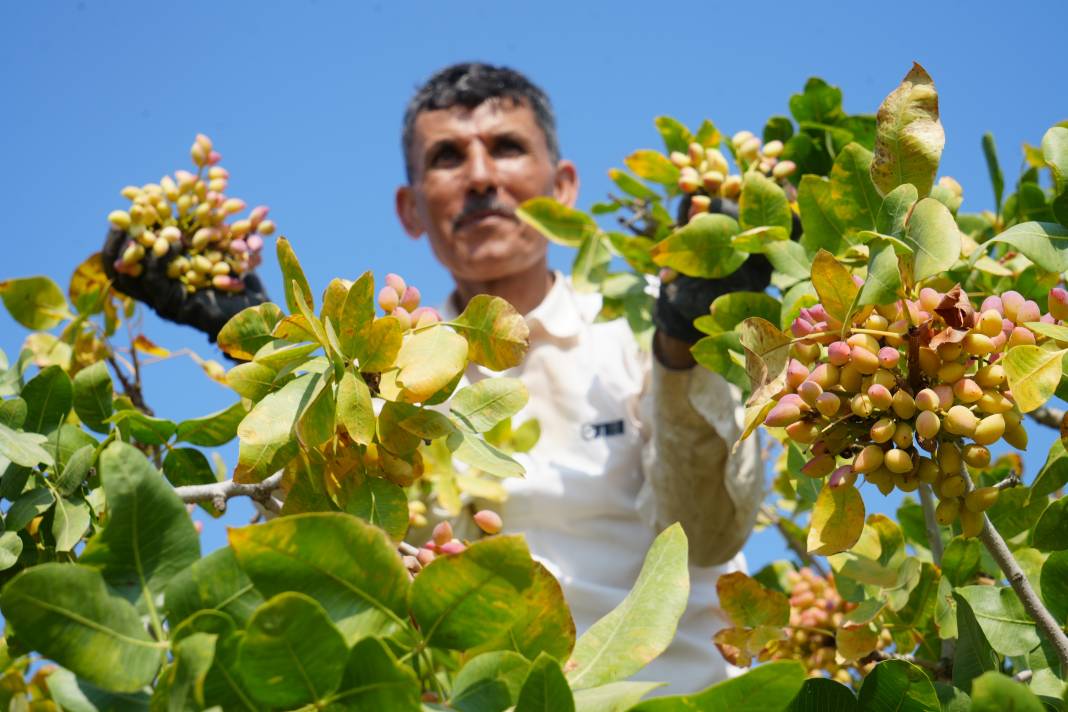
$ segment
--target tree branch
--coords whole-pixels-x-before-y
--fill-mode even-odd
[[[210,503],[222,513],[226,510],[228,500],[235,497],[246,496],[260,503],[267,510],[277,513],[281,510],[280,503],[271,496],[272,492],[280,486],[284,473],[278,472],[258,483],[246,484],[236,483],[232,480],[202,485],[188,485],[175,488],[175,491],[185,503]]]
[[[927,536],[934,564],[941,568],[944,552],[944,548],[940,529],[936,517],[934,500],[930,485],[925,483],[921,483],[919,489]],[[951,669],[953,659],[955,652],[955,643],[953,639],[947,638],[941,641],[940,648],[940,665],[944,668]]]
[[[1044,425],[1053,429],[1059,430],[1065,415],[1065,411],[1059,409],[1042,406],[1027,413],[1027,415],[1040,424]]]

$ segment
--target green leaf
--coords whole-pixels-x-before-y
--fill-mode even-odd
[[[50,366],[43,369],[22,388],[21,397],[27,402],[27,416],[22,428],[27,431],[46,434],[57,428],[66,418],[72,407],[73,401],[73,387],[70,377],[58,366]]]
[[[801,689],[806,677],[804,665],[797,661],[774,661],[759,666],[738,677],[714,684],[703,691],[689,695],[662,697],[644,701],[629,712],[688,712],[694,710],[705,712],[778,712],[786,710]]]
[[[15,565],[18,561],[23,549],[23,542],[17,531],[5,531],[0,536],[0,571],[5,571]]]
[[[382,530],[348,514],[336,513],[310,513],[282,517],[262,524],[229,530],[229,540],[239,564],[262,594],[270,596],[287,591],[302,592],[320,602],[350,642],[367,634],[381,634],[390,623],[405,627],[408,575],[393,545]]]
[[[668,187],[669,191],[675,190],[680,174],[679,169],[663,154],[653,150],[643,149],[634,152],[624,159],[625,165],[639,177]]]
[[[285,369],[291,371],[310,360],[310,355],[322,347],[318,342],[306,343],[292,343],[284,340],[276,339],[263,345],[256,353],[254,357],[255,362],[277,371]]]
[[[171,448],[163,460],[163,472],[168,481],[175,486],[180,486],[215,483],[218,479],[215,471],[202,451],[192,448]],[[221,514],[215,507],[213,503],[205,502],[199,505],[215,518]]]
[[[759,226],[742,232],[732,238],[732,246],[736,249],[749,253],[766,253],[768,246],[775,243],[784,243],[789,241],[789,233],[780,226]]]
[[[146,606],[161,593],[171,579],[200,558],[200,541],[184,504],[138,449],[125,443],[113,442],[100,455],[100,476],[107,501],[109,514],[105,527],[88,541],[79,563],[98,569],[111,587],[139,606]]]
[[[273,597],[257,608],[248,624],[246,635],[238,648],[238,666],[247,691],[258,702],[266,706],[294,707],[324,699],[338,687],[345,669],[348,653],[345,640],[331,622],[323,608],[313,599],[301,593],[285,592]]]
[[[1068,349],[1058,350],[1029,345],[1019,345],[1011,348],[1006,352],[1003,363],[1008,383],[1014,398],[1021,412],[1029,412],[1045,404],[1053,395],[1061,379],[1063,358]]]
[[[412,584],[410,598],[411,613],[430,645],[457,650],[467,650],[499,637],[524,611],[522,592],[532,584],[533,561],[522,538],[518,536],[497,536],[476,542],[459,554],[439,557],[421,571]]]
[[[867,276],[859,294],[858,306],[873,304],[886,304],[896,300],[902,288],[898,259],[893,246],[890,242],[882,240],[869,243],[870,257]]]
[[[779,323],[781,306],[778,300],[762,292],[750,292],[738,291],[721,295],[713,301],[710,307],[710,320],[717,330],[723,332],[733,331],[735,327],[747,318],[754,317],[760,317],[772,323]]]
[[[351,346],[361,372],[374,373],[383,371],[392,367],[402,345],[405,331],[396,317],[386,316],[374,320],[369,327],[357,334]]]
[[[54,504],[55,497],[50,489],[43,487],[36,487],[20,494],[13,502],[4,518],[4,529],[13,532],[21,530],[35,518],[44,513]]]
[[[821,490],[813,509],[807,543],[807,552],[826,556],[847,550],[857,542],[863,529],[865,512],[862,498],[856,488],[851,486],[832,487],[825,485]]]
[[[370,444],[375,434],[376,420],[370,391],[363,379],[350,371],[346,371],[341,380],[338,389],[336,418],[344,427],[354,442],[364,445]]]
[[[44,275],[26,278],[12,279],[0,282],[0,297],[11,316],[21,325],[34,331],[45,331],[53,328],[68,316],[68,306],[63,292],[56,283]]]
[[[1055,191],[1059,194],[1068,191],[1068,128],[1061,126],[1054,126],[1044,134],[1041,144],[1042,152],[1045,163],[1049,166],[1054,182]]]
[[[193,633],[182,638],[173,644],[173,663],[165,668],[163,672],[157,680],[152,700],[154,704],[166,705],[168,710],[204,709],[202,692],[205,679],[213,663],[217,636],[209,633]]]
[[[468,360],[498,371],[517,366],[525,355],[529,340],[529,329],[523,317],[504,299],[488,295],[477,295],[469,301],[462,313],[450,324],[468,340]]]
[[[942,573],[955,586],[963,586],[970,582],[979,569],[981,561],[981,546],[975,538],[964,538],[959,536],[952,539],[945,547],[942,562]]]
[[[934,688],[930,680],[921,669],[910,663],[900,660],[887,660],[877,664],[865,678],[858,695],[858,707],[866,712],[940,712],[941,708]]]
[[[360,484],[348,490],[348,497],[345,507],[345,511],[381,528],[395,541],[400,541],[407,532],[409,523],[409,513],[407,496],[402,488],[395,484],[379,477],[366,477]]]
[[[995,141],[993,135],[989,132],[984,134],[982,141],[982,146],[987,167],[994,193],[995,203],[995,212],[1000,213],[1003,200],[1004,186],[1004,180],[1002,171],[997,157]]]
[[[183,421],[178,424],[176,432],[176,439],[181,442],[185,442],[204,447],[218,447],[231,441],[237,434],[237,428],[246,415],[246,410],[242,404],[238,402],[225,409],[204,416]]]
[[[263,599],[248,577],[239,566],[232,547],[223,547],[198,560],[174,577],[167,586],[165,593],[165,607],[171,629],[201,611],[219,611],[230,617],[238,627],[244,628],[257,607],[263,603]]]
[[[109,592],[99,571],[80,565],[44,563],[25,570],[7,583],[0,598],[0,611],[25,646],[69,669],[82,678],[113,692],[135,692],[151,682],[158,668],[165,643],[157,643],[149,638],[140,616],[132,605]]]
[[[1068,484],[1068,452],[1065,448],[1064,442],[1059,439],[1055,439],[1049,451],[1046,462],[1036,476],[1031,488],[1032,497],[1040,497],[1049,495]]]
[[[260,348],[274,339],[272,335],[275,328],[282,320],[284,316],[280,308],[271,301],[259,305],[246,308],[231,318],[220,330],[217,339],[218,346],[231,357],[242,360],[251,360]]]
[[[968,694],[962,690],[952,685],[940,682],[935,682],[934,685],[941,708],[941,712],[970,712],[971,708],[971,700]]]
[[[1011,588],[1005,587],[979,585],[962,587],[955,590],[960,597],[967,601],[992,648],[999,653],[1006,656],[1023,655],[1040,644],[1034,624]]]
[[[790,139],[794,134],[794,129],[792,121],[788,117],[782,116],[772,116],[767,121],[762,132],[762,139],[765,144],[773,140],[778,140],[784,143]]]
[[[448,445],[456,459],[494,476],[503,478],[512,477],[522,477],[525,471],[523,467],[507,454],[486,442],[476,434],[464,429],[449,437]]]
[[[812,77],[807,80],[802,93],[792,95],[789,101],[789,107],[792,115],[798,122],[805,121],[834,124],[843,117],[842,104],[842,93],[839,88],[828,84],[820,78]]]
[[[650,253],[654,262],[661,267],[669,267],[689,276],[708,278],[718,278],[731,274],[741,266],[747,258],[747,254],[734,249],[731,238],[739,232],[739,225],[727,215],[705,213],[698,216],[654,246]]]
[[[169,420],[149,416],[139,410],[131,408],[117,411],[107,420],[119,428],[120,433],[126,438],[131,438],[143,444],[150,445],[164,445],[176,431],[178,425]]]
[[[677,120],[669,116],[657,116],[654,121],[657,129],[663,139],[667,152],[677,151],[687,154],[690,142],[695,142],[695,138],[686,126]]]
[[[1035,526],[1033,534],[1033,545],[1038,549],[1044,551],[1056,551],[1068,549],[1068,498],[1061,497],[1050,503]]]
[[[1062,550],[1051,554],[1046,560],[1042,567],[1040,577],[1040,587],[1042,599],[1056,620],[1063,622],[1068,620],[1068,552]]]
[[[289,382],[279,390],[266,396],[246,415],[237,428],[237,432],[240,439],[238,461],[234,476],[238,481],[259,482],[282,467],[296,452],[298,445],[294,435],[294,428],[303,405],[314,391],[316,380],[314,374],[305,374]]]
[[[396,366],[400,369],[397,375],[397,384],[403,387],[401,399],[409,403],[424,402],[455,379],[467,367],[468,343],[464,337],[444,325],[440,324],[406,337],[396,358]]]
[[[575,706],[572,692],[557,660],[543,653],[532,664],[528,675],[520,691],[514,712],[574,712]]]
[[[686,536],[677,522],[657,536],[648,552],[638,577],[632,589],[618,606],[591,626],[578,640],[567,665],[569,682],[574,689],[590,688],[626,678],[641,669],[665,650],[672,639],[689,595],[688,548]]]
[[[57,668],[48,675],[48,691],[52,700],[59,704],[64,712],[103,712],[107,711],[124,712],[149,712],[149,696],[145,692],[129,693],[111,693],[75,676],[71,671],[61,668]]]
[[[601,232],[586,236],[580,245],[574,259],[570,277],[573,288],[579,292],[591,292],[596,290],[597,285],[601,284],[608,275],[608,270],[612,257],[608,244],[608,240]]]
[[[625,712],[633,707],[647,694],[658,687],[662,687],[664,683],[653,682],[622,681],[574,692],[574,699],[576,712]]]
[[[945,134],[939,119],[938,96],[931,78],[919,64],[915,64],[899,85],[882,102],[877,115],[877,129],[871,175],[874,183],[884,195],[901,185],[910,184],[915,186],[920,197],[930,194],[945,141]]]
[[[15,464],[25,467],[34,467],[40,463],[51,465],[54,459],[41,445],[47,441],[47,436],[36,433],[30,433],[13,430],[5,425],[0,424],[0,454]]]
[[[850,143],[836,157],[830,176],[830,194],[832,199],[831,206],[839,224],[849,231],[870,230],[874,228],[883,200],[872,181],[870,174],[870,167],[872,163],[872,153],[856,143]]]
[[[335,419],[336,407],[333,382],[329,374],[315,376],[316,383],[313,393],[302,408],[296,424],[296,434],[304,450],[311,450],[321,445],[334,436],[336,429]]]
[[[1068,227],[1049,222],[1039,222],[1031,221],[1013,225],[984,244],[1006,243],[1015,248],[1042,269],[1048,272],[1060,273],[1068,270]]]
[[[624,192],[638,199],[647,200],[657,198],[656,192],[646,186],[641,182],[620,169],[613,168],[608,171],[609,178]]]
[[[952,214],[943,204],[932,198],[925,198],[916,203],[909,218],[906,233],[902,238],[913,250],[913,276],[916,282],[944,273],[955,264],[960,257],[961,249],[960,233]]]
[[[530,662],[521,655],[508,651],[494,651],[475,656],[460,669],[453,681],[452,693],[448,707],[465,712],[485,712],[489,710],[506,710],[514,705],[531,666]]]
[[[110,375],[104,362],[99,361],[77,372],[73,380],[73,406],[77,415],[87,427],[97,432],[106,433],[109,429],[105,421],[113,413],[113,388]]]
[[[302,269],[289,241],[283,237],[279,237],[276,244],[278,261],[281,272],[287,307],[291,314],[300,313],[299,305],[295,294],[300,293],[307,307],[314,308],[314,299],[310,287]]]
[[[341,682],[326,708],[332,712],[407,712],[420,709],[420,686],[418,678],[411,670],[397,661],[386,644],[378,638],[368,637],[356,642],[348,657]]]
[[[750,171],[745,176],[739,201],[739,224],[745,230],[766,226],[776,226],[782,228],[788,236],[792,228],[792,214],[786,194],[778,184],[757,171]]]
[[[850,688],[832,680],[818,677],[807,679],[802,686],[800,691],[789,708],[787,712],[855,712],[859,710],[856,699]]]
[[[1046,708],[1035,694],[1030,691],[1026,685],[1015,681],[1007,676],[995,671],[988,671],[973,681],[971,693],[971,712],[1045,712]]]
[[[528,396],[526,388],[517,378],[492,378],[485,379],[457,391],[450,402],[450,410],[464,420],[466,424],[476,432],[486,432],[503,420],[516,414],[527,404]]]
[[[860,289],[853,280],[851,273],[828,251],[820,250],[814,258],[812,268],[812,283],[821,302],[829,315],[841,322],[846,323]]]
[[[504,634],[479,646],[479,650],[514,650],[529,660],[535,658],[542,653],[546,653],[562,661],[566,660],[571,653],[575,643],[575,625],[559,582],[540,562],[534,562],[532,584],[521,592],[525,605],[523,611]]]
[[[516,211],[516,217],[539,232],[551,241],[568,247],[577,248],[586,237],[597,232],[597,226],[593,219],[581,211],[568,207],[549,197],[538,197],[525,201]]]
[[[776,271],[784,274],[794,279],[803,280],[809,279],[811,265],[811,261],[800,243],[791,241],[765,243],[764,253]]]
[[[81,497],[72,498],[60,496],[56,498],[54,515],[51,529],[57,552],[70,552],[77,545],[90,526],[91,514],[88,503]]]
[[[255,402],[260,400],[274,388],[277,374],[276,370],[262,363],[251,361],[236,366],[226,373],[227,385],[242,397]]]
[[[803,232],[800,242],[806,253],[813,254],[822,248],[837,255],[854,242],[846,233],[846,227],[834,212],[834,197],[830,181],[815,175],[808,174],[802,176],[798,190],[798,203],[800,210]]]
[[[915,186],[910,183],[906,183],[895,188],[885,195],[876,218],[875,231],[882,234],[901,237],[904,233],[908,217],[919,196]]]

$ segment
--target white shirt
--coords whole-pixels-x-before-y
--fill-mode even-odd
[[[560,581],[579,635],[621,602],[636,580],[645,556],[658,531],[680,519],[690,539],[691,596],[672,645],[633,679],[669,682],[662,695],[694,692],[735,673],[711,642],[715,631],[730,625],[719,608],[714,584],[721,574],[746,568],[740,550],[751,528],[762,494],[762,469],[756,437],[742,444],[734,456],[729,451],[741,432],[743,414],[738,389],[704,368],[673,372],[658,365],[650,355],[641,351],[625,320],[593,322],[602,305],[599,294],[577,294],[559,272],[545,300],[525,317],[530,328],[530,348],[522,364],[502,374],[471,364],[466,377],[472,381],[501,374],[522,379],[531,398],[515,422],[534,416],[540,422],[541,438],[531,451],[515,456],[526,469],[526,477],[503,480],[509,498],[498,506],[507,532],[523,533],[531,551]]]

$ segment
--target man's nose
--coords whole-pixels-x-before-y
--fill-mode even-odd
[[[483,146],[475,144],[468,157],[468,187],[472,192],[484,193],[497,189],[497,169],[492,156]]]

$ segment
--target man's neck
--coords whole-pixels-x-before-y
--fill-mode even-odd
[[[542,260],[529,270],[496,280],[476,281],[456,279],[456,289],[453,298],[459,311],[463,310],[471,299],[480,294],[487,294],[503,298],[507,301],[521,314],[526,315],[539,305],[545,298],[552,286],[554,277],[552,272],[548,270],[547,261]]]

